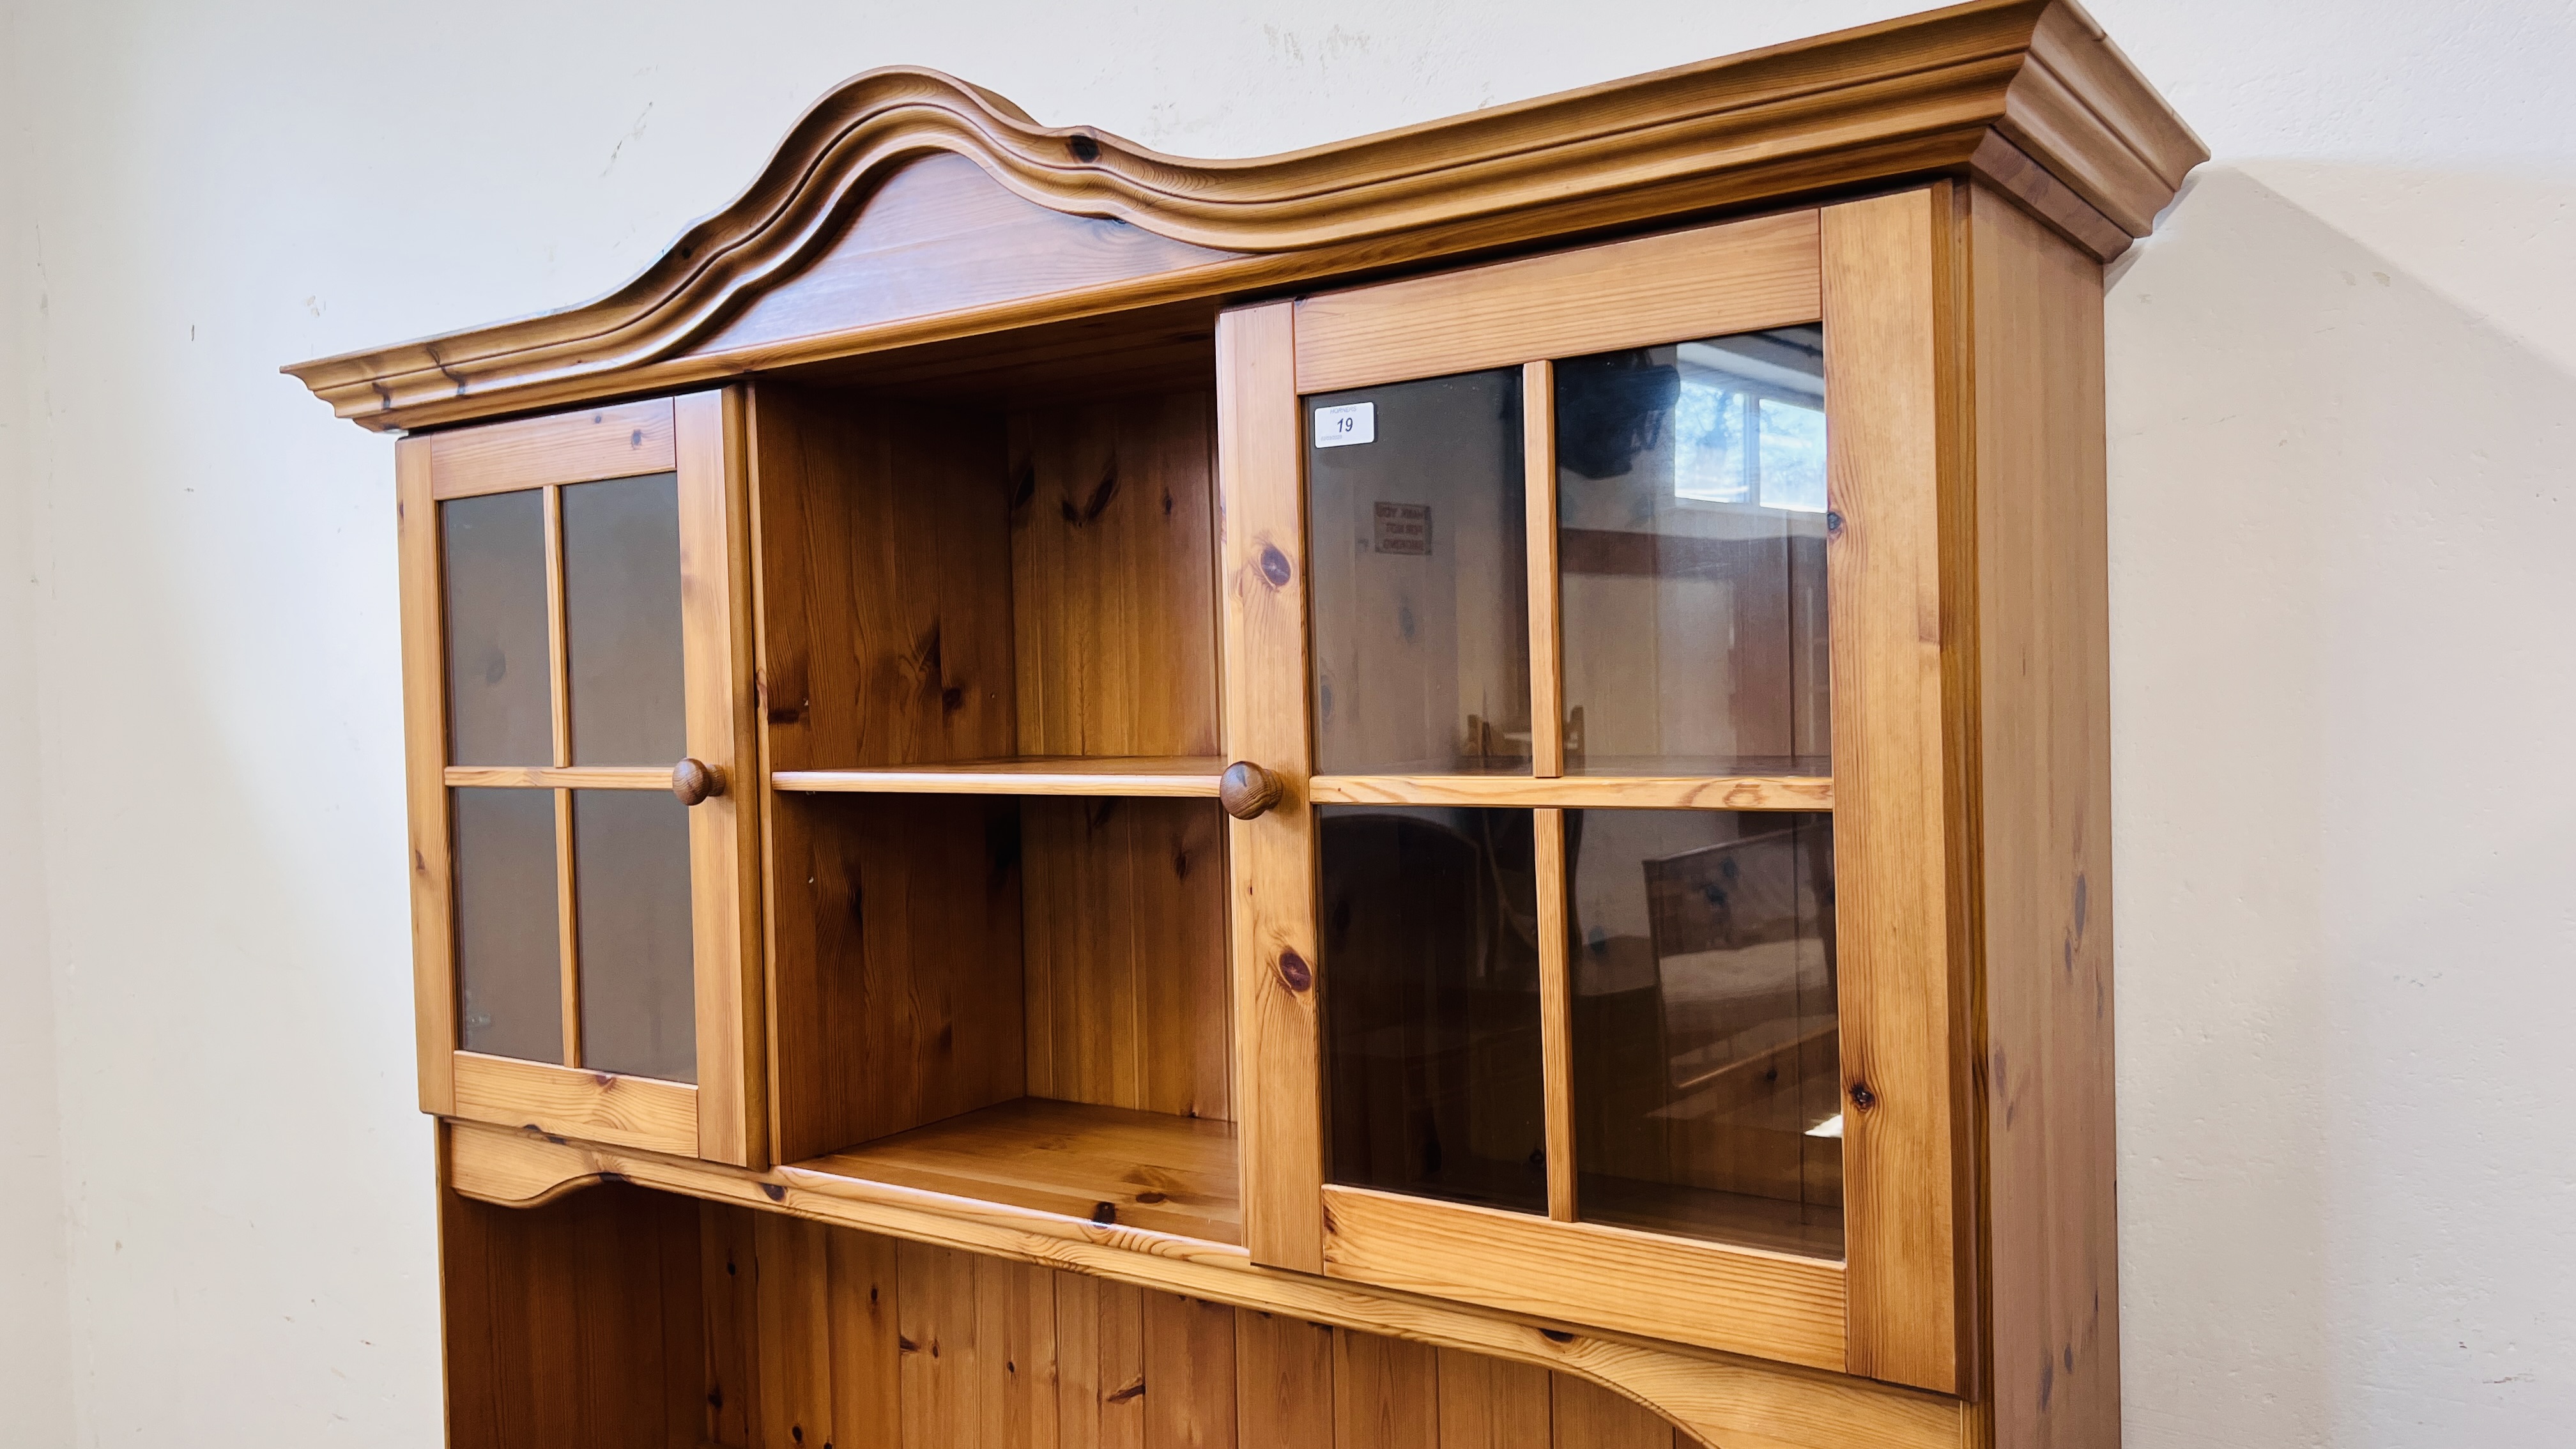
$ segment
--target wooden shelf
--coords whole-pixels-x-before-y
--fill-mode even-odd
[[[776,789],[799,792],[1109,796],[1216,797],[1224,761],[1214,756],[1088,757],[1047,757],[1031,756],[908,766],[774,772],[772,782]]]
[[[801,1171],[930,1191],[1237,1246],[1242,1243],[1236,1134],[1232,1123],[1037,1098],[1021,1098],[795,1165]]]

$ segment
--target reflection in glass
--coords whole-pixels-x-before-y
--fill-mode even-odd
[[[1834,1257],[1842,1255],[1840,1100],[1830,815],[1646,810],[1567,811],[1575,1123],[1579,1218],[1658,1232]]]
[[[1501,369],[1307,398],[1316,759],[1320,773],[1530,773],[1530,694],[1520,373]]]
[[[1515,810],[1319,806],[1323,934],[1321,984],[1327,1036],[1331,1176],[1335,1182],[1543,1214],[1546,1207],[1532,812]]]
[[[542,492],[530,490],[456,499],[438,504],[441,529],[450,729],[450,762],[462,765],[553,765],[546,552]]]
[[[575,877],[583,1067],[595,1070],[685,1082],[696,1081],[693,923],[688,838],[688,808],[666,791],[574,790],[573,799]]]
[[[578,764],[627,765],[672,763],[686,754],[683,677],[681,575],[676,474],[665,473],[566,486],[562,491],[565,604],[573,759]]]
[[[1556,365],[1559,537],[1569,773],[1828,772],[1830,722],[1825,580],[1825,426],[1821,328],[1808,326],[1572,359]]]
[[[470,1052],[560,1064],[564,1061],[560,947],[557,901],[554,796],[551,790],[470,788],[451,791],[455,945],[460,1047]]]

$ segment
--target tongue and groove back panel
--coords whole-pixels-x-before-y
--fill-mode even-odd
[[[1596,1449],[1691,1449],[1697,1441],[1611,1390],[1539,1368],[762,1212],[609,1185],[526,1210],[448,1196],[443,1225],[452,1449],[543,1449],[612,1444],[624,1449]]]

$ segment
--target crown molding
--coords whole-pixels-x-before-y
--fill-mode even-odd
[[[933,71],[900,67],[870,71],[836,89],[795,124],[757,180],[730,206],[693,226],[635,280],[590,303],[538,316],[285,367],[340,413],[373,428],[410,428],[698,382],[768,366],[1176,299],[1221,296],[1686,216],[1947,174],[1979,176],[2102,258],[2144,235],[2206,149],[2083,12],[2063,0],[1977,0],[1947,9],[1273,157],[1203,162],[1163,155],[1091,127],[1042,127],[1004,97]],[[710,346],[752,301],[788,286],[834,244],[869,197],[905,164],[941,152],[964,156],[1025,202],[1062,214],[1118,222],[1217,255],[1158,274],[743,349]]]

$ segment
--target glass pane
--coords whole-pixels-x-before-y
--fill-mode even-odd
[[[1555,415],[1569,774],[1827,772],[1830,724],[1825,579],[1825,426],[1821,328],[1808,326],[1573,359],[1558,364]]]
[[[1546,1209],[1532,812],[1509,810],[1320,806],[1324,1007],[1327,1028],[1332,1178],[1336,1182],[1538,1213]]]
[[[1529,650],[1519,370],[1504,369],[1309,397],[1309,487],[1317,769],[1323,773],[1529,773]]]
[[[693,921],[686,807],[666,791],[575,790],[573,794],[576,899],[583,1065],[588,1069],[686,1082],[696,1081]]]
[[[459,1046],[473,1052],[560,1064],[563,1060],[560,939],[557,900],[554,795],[550,789],[473,789],[451,791]]]
[[[566,628],[574,763],[607,765],[672,764],[685,754],[681,581],[676,474],[662,474],[566,486],[562,491]]]
[[[445,601],[451,763],[465,765],[552,765],[553,759],[546,554],[542,494],[532,490],[450,500],[439,504]]]
[[[1842,1255],[1840,1107],[1830,815],[1585,809],[1566,813],[1574,994],[1572,1015],[1579,1216],[1584,1220],[1825,1256]]]

